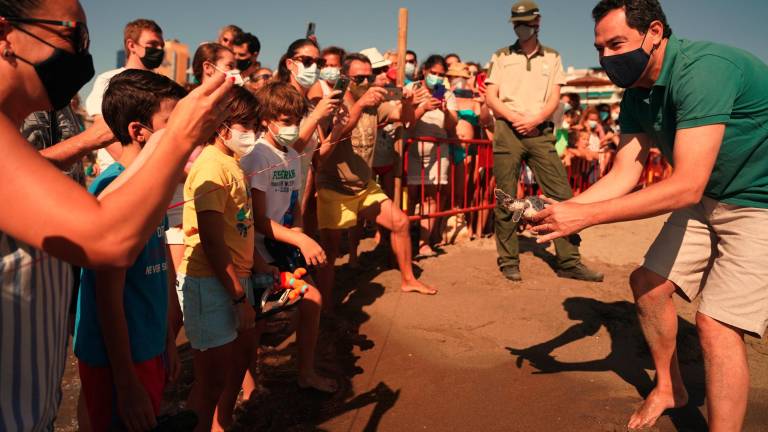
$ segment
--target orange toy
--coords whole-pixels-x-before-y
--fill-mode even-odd
[[[307,274],[307,270],[303,268],[297,268],[293,273],[287,272],[283,272],[280,274],[280,278],[278,282],[278,287],[289,291],[288,296],[289,301],[293,301],[305,293],[308,288],[308,284],[301,279]]]

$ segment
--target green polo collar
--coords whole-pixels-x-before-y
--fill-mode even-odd
[[[665,87],[668,85],[674,64],[677,56],[680,50],[680,41],[675,35],[671,35],[668,40],[664,56],[662,67],[659,76],[653,86],[660,86]]]

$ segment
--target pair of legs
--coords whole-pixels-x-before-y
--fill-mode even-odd
[[[401,274],[401,290],[408,292],[418,292],[424,294],[436,294],[437,290],[424,284],[417,280],[413,272],[412,263],[412,252],[408,217],[388,199],[363,209],[358,214],[358,218],[373,221],[378,225],[390,231],[390,240]],[[322,228],[321,233],[322,242],[327,258],[327,264],[318,269],[318,284],[323,300],[324,310],[332,310],[332,292],[335,280],[335,260],[338,255],[339,245],[343,228],[336,229]],[[335,205],[335,203],[328,203],[324,205]]]
[[[549,131],[544,131],[540,136],[530,138],[519,136],[505,121],[497,120],[493,145],[493,170],[498,188],[514,197],[518,190],[522,162],[525,161],[532,170],[537,181],[545,195],[558,201],[564,201],[573,197],[566,172],[556,152],[554,135]],[[502,206],[494,208],[496,242],[498,255],[497,264],[502,271],[508,267],[517,268],[519,264],[519,247],[517,223],[513,221],[511,212]],[[569,269],[580,265],[580,255],[578,247],[567,239],[561,238],[554,241],[559,269]]]
[[[315,368],[315,354],[319,332],[319,324],[322,305],[322,298],[318,290],[314,287],[311,278],[307,277],[308,288],[303,298],[297,305],[299,322],[296,334],[298,349],[298,385],[303,388],[312,388],[329,393],[335,392],[338,386],[335,380],[318,375]],[[243,352],[243,357],[247,359],[247,369],[243,371],[245,376],[232,379],[238,385],[237,389],[239,393],[239,383],[242,381],[243,399],[248,400],[257,388],[258,353],[259,341],[257,337],[252,348]],[[260,330],[263,328],[264,320],[261,320],[257,326]]]
[[[675,350],[677,319],[672,296],[676,291],[690,300],[702,295],[696,322],[704,359],[709,427],[712,431],[740,431],[745,416],[749,386],[749,376],[744,333],[762,335],[765,331],[768,295],[768,271],[763,258],[768,247],[768,235],[763,228],[768,220],[768,209],[736,206],[704,197],[698,204],[673,212],[647,252],[643,266],[632,274],[630,282],[636,300],[640,322],[657,370],[657,385],[640,409],[631,417],[630,426],[637,427],[652,424],[666,408],[684,405],[688,399],[683,386]]]
[[[244,348],[254,337],[255,330],[251,329],[238,334],[238,338],[224,345],[202,351],[198,350],[193,350],[194,381],[186,405],[198,415],[198,422],[195,432],[207,432],[211,430],[223,430],[232,424],[232,414],[239,390],[239,382],[237,392],[232,391],[231,382],[237,369],[245,369],[244,358],[241,354]]]
[[[676,352],[677,315],[672,297],[678,288],[673,283],[642,266],[631,274],[630,282],[637,306],[639,320],[656,368],[656,386],[641,406],[631,417],[628,426],[632,428],[651,427],[665,410],[686,405],[688,397],[681,375]],[[698,311],[696,322],[705,364],[707,408],[710,431],[740,431],[746,410],[749,385],[749,376],[746,351],[742,330],[716,320]]]
[[[415,211],[415,204],[421,200],[421,214],[426,215],[438,212],[447,198],[448,188],[444,185],[408,185],[409,209],[409,213],[413,214]],[[426,256],[432,256],[437,255],[432,246],[440,242],[441,237],[442,218],[433,218],[423,217],[418,224],[420,224],[418,250],[419,255]],[[423,201],[422,198],[422,187],[423,189]]]

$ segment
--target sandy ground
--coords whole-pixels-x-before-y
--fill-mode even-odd
[[[445,248],[445,255],[419,262],[423,280],[441,289],[435,298],[399,292],[399,273],[387,268],[387,254],[364,242],[363,271],[351,271],[340,263],[336,315],[323,320],[319,353],[321,371],[338,378],[343,390],[330,398],[297,389],[295,382],[295,348],[292,337],[276,347],[262,350],[261,394],[239,408],[236,430],[301,431],[535,431],[622,431],[631,412],[652,387],[653,371],[647,348],[640,333],[627,282],[628,276],[659,229],[663,218],[594,228],[583,233],[582,251],[585,262],[607,275],[604,283],[596,284],[558,279],[550,268],[551,252],[529,240],[521,242],[524,283],[508,283],[495,268],[495,247],[492,239],[483,239]],[[694,325],[695,306],[678,300],[680,314],[678,343],[682,368],[691,397],[690,406],[664,415],[652,431],[706,430],[701,355]],[[768,340],[747,339],[752,380],[745,431],[768,431]],[[74,409],[79,384],[71,364],[64,383],[64,399],[57,427],[61,430],[77,430]],[[169,392],[170,407],[184,399],[192,379],[188,348],[183,350],[185,369],[182,381]]]

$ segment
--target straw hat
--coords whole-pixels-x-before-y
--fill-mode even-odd
[[[465,63],[455,63],[451,65],[446,73],[446,77],[459,77],[469,79],[470,75],[468,67]]]

